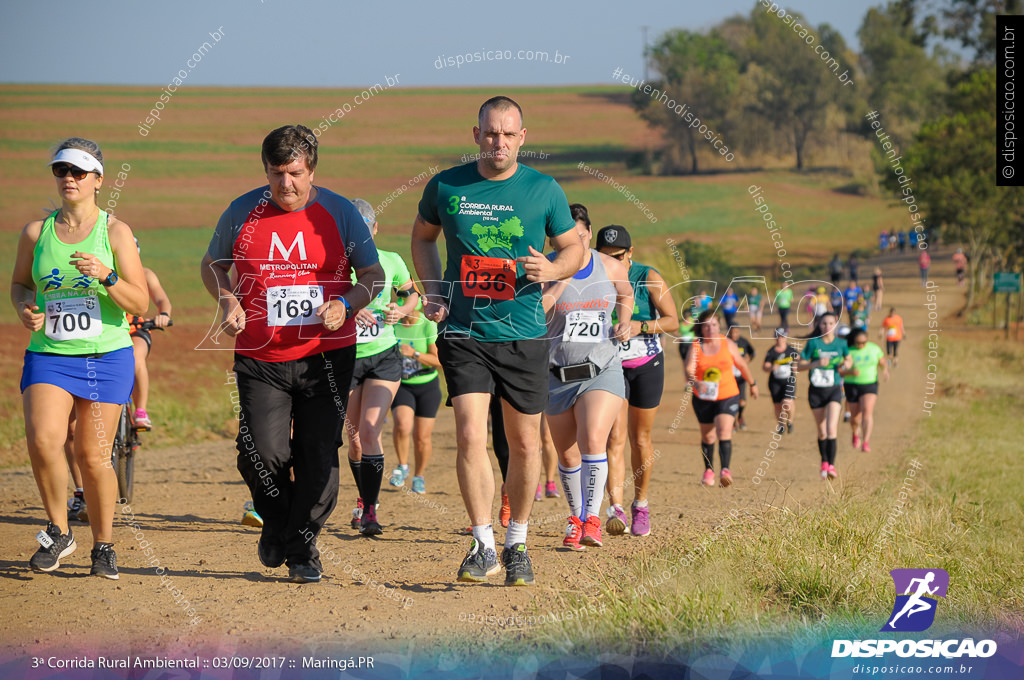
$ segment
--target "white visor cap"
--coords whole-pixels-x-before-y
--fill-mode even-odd
[[[103,173],[103,166],[94,156],[82,150],[78,149],[67,148],[59,151],[52,161],[46,165],[51,166],[57,163],[67,163],[77,167],[88,172],[98,172],[101,176]]]

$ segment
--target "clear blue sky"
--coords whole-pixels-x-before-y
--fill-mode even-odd
[[[620,66],[628,75],[643,75],[641,26],[649,26],[649,41],[671,28],[706,29],[734,13],[748,14],[757,3],[752,0],[636,0],[632,2],[557,0],[506,2],[354,2],[347,0],[187,0],[176,2],[137,2],[128,0],[69,2],[0,0],[0,83],[41,83],[166,85],[180,69],[188,72],[188,86],[290,86],[339,87],[371,84],[398,73],[401,86],[610,84],[612,70]],[[867,9],[882,2],[793,0],[783,6],[804,14],[815,27],[825,21],[839,30],[852,48],[858,48],[856,32]],[[480,62],[437,69],[437,59],[487,50],[541,51],[570,57],[560,64],[521,60]],[[189,72],[188,60],[205,41],[212,45]],[[217,43],[209,35],[223,29],[223,38]]]

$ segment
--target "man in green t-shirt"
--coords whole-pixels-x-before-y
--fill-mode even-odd
[[[499,569],[491,521],[494,481],[486,446],[488,408],[492,393],[501,397],[510,455],[506,488],[512,514],[502,555],[507,585],[531,585],[535,579],[525,545],[528,522],[534,498],[533,486],[540,473],[540,419],[548,395],[548,347],[545,317],[541,303],[541,282],[566,278],[579,270],[584,254],[564,192],[553,179],[517,162],[518,151],[526,137],[521,106],[511,99],[498,96],[483,103],[472,133],[480,151],[478,160],[437,173],[425,187],[413,229],[411,248],[415,269],[424,286],[424,315],[440,324],[439,355],[456,418],[458,478],[474,534],[472,545],[457,574],[460,581],[481,582]],[[448,261],[443,276],[437,241],[443,230]],[[551,261],[542,254],[546,236],[558,255]]]

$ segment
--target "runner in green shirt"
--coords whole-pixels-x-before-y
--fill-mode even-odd
[[[423,494],[426,490],[424,473],[432,453],[432,434],[442,395],[440,390],[438,369],[440,364],[437,354],[437,324],[423,316],[421,303],[413,312],[394,327],[403,359],[402,381],[392,405],[392,412],[394,416],[393,438],[398,464],[388,482],[393,486],[402,487],[409,473],[408,458],[410,436],[413,440],[415,461],[412,488],[413,493]]]
[[[836,337],[837,316],[830,311],[820,317],[818,328],[823,335],[809,339],[800,355],[799,370],[809,370],[808,401],[817,424],[819,453],[821,458],[820,474],[822,479],[834,479],[838,476],[835,466],[837,432],[843,397],[841,372],[850,367],[849,349],[845,340]]]
[[[775,301],[780,317],[780,327],[787,329],[789,328],[788,321],[789,312],[792,305],[793,298],[792,283],[787,281],[776,295]]]
[[[869,441],[873,430],[873,412],[877,400],[878,386],[878,369],[881,368],[884,380],[888,381],[889,377],[888,365],[883,351],[879,346],[867,341],[867,333],[865,329],[855,329],[847,339],[852,346],[850,353],[852,360],[852,367],[844,373],[844,391],[851,415],[852,441],[854,448],[861,447],[864,452],[870,451]]]
[[[359,493],[353,513],[352,526],[365,536],[379,535],[383,531],[375,515],[384,470],[384,455],[379,441],[386,417],[398,390],[403,369],[402,357],[394,329],[395,324],[414,310],[419,300],[419,294],[413,286],[407,266],[397,253],[378,250],[379,262],[384,272],[384,285],[364,308],[356,312],[356,355],[344,428],[349,434],[349,465]],[[378,231],[378,224],[371,205],[363,199],[353,199],[354,204],[375,237]],[[393,291],[401,304],[392,301]]]
[[[540,283],[570,277],[580,269],[585,249],[573,229],[574,223],[565,195],[555,180],[517,162],[518,151],[526,138],[521,106],[507,97],[493,97],[481,106],[473,133],[480,152],[478,160],[440,172],[425,187],[412,233],[412,257],[425,292],[424,315],[440,324],[439,353],[456,418],[458,478],[474,534],[470,549],[457,572],[459,581],[479,582],[500,571],[491,522],[494,480],[486,446],[486,423],[492,393],[501,396],[510,455],[506,487],[512,513],[501,558],[506,570],[505,585],[531,585],[535,579],[526,548],[527,525],[534,500],[534,485],[540,474],[540,416],[546,406],[548,390],[548,343],[539,340],[546,333]],[[443,276],[437,242],[444,232],[448,263]],[[542,254],[546,236],[557,254],[552,261]]]

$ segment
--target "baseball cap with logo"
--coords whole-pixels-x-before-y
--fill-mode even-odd
[[[598,230],[595,248],[600,249],[605,247],[616,248],[623,248],[627,249],[631,247],[631,240],[628,231],[623,227],[619,225],[609,225]]]

